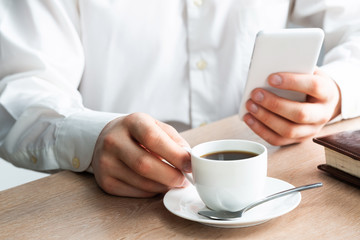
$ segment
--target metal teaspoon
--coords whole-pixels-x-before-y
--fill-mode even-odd
[[[244,213],[249,210],[261,204],[280,197],[296,192],[298,192],[319,187],[323,186],[323,184],[321,183],[313,183],[315,184],[306,185],[282,191],[268,196],[264,198],[252,203],[244,208],[238,211],[234,212],[225,211],[221,211],[207,210],[199,211],[198,214],[214,220],[230,220],[236,218],[241,218]]]

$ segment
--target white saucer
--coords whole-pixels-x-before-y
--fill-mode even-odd
[[[299,204],[301,200],[301,195],[299,192],[282,197],[260,205],[246,212],[243,217],[239,219],[226,221],[222,220],[212,220],[202,216],[198,215],[197,211],[207,209],[206,207],[198,195],[194,186],[188,186],[190,187],[179,189],[172,189],[165,194],[163,201],[165,207],[174,214],[185,219],[198,222],[207,225],[216,227],[231,228],[247,227],[257,225],[287,213],[296,208]],[[267,177],[264,194],[264,197],[269,195],[289,188],[293,188],[294,186],[286,182],[279,179]]]

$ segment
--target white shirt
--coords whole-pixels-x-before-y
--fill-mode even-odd
[[[260,30],[286,28],[290,22],[308,27],[322,27],[326,34],[325,47],[326,53],[323,68],[339,84],[342,95],[342,118],[348,118],[360,115],[360,9],[358,0],[310,0],[141,0],[121,1],[99,0],[43,0],[0,0],[0,156],[16,165],[37,170],[68,169],[75,171],[84,171],[89,167],[95,142],[100,132],[107,123],[120,115],[135,112],[144,112],[162,121],[182,123],[193,128],[237,113],[245,83],[255,35]]]

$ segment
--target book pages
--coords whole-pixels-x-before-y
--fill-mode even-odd
[[[348,173],[355,176],[360,177],[360,161],[356,160],[350,157],[335,151],[328,148],[325,148],[326,163],[329,165]]]

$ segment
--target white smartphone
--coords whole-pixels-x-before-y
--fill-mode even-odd
[[[310,74],[314,72],[320,53],[324,37],[324,31],[318,28],[295,28],[293,29],[284,29],[269,31],[262,31],[257,34],[253,51],[244,93],[240,105],[239,114],[241,118],[247,111],[245,105],[250,96],[251,91],[256,88],[263,88],[272,92],[282,97],[296,101],[305,101],[305,94],[293,91],[277,89],[272,87],[267,83],[267,79],[270,74],[278,72],[288,72]]]

